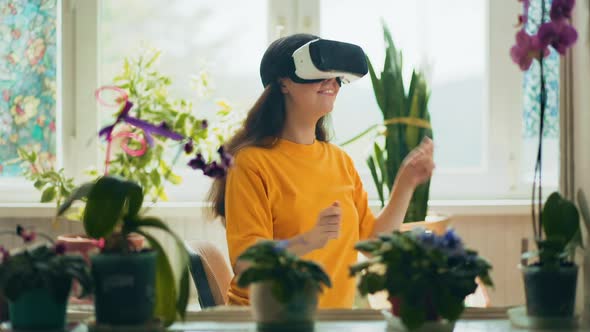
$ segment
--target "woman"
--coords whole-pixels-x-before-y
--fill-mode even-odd
[[[292,55],[295,50],[318,37],[305,34],[298,34],[276,40],[268,47],[261,62],[260,73],[265,90],[250,111],[241,130],[227,143],[227,151],[235,156],[234,164],[226,178],[216,180],[211,192],[215,213],[224,218],[231,264],[237,276],[245,267],[235,260],[245,249],[261,239],[287,240],[287,250],[321,264],[332,280],[332,288],[325,290],[319,301],[320,308],[352,308],[356,283],[348,274],[348,267],[356,261],[357,255],[353,245],[358,241],[372,237],[381,232],[391,232],[401,225],[415,187],[429,178],[434,167],[432,141],[427,139],[407,157],[398,173],[389,202],[375,218],[369,207],[366,193],[350,157],[338,147],[327,142],[326,118],[333,108],[334,102],[340,88],[340,80],[336,78],[317,80],[307,83],[297,83],[292,79],[294,70]],[[233,279],[228,295],[230,304],[248,304],[248,292],[238,287]]]

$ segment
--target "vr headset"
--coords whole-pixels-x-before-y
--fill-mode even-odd
[[[368,68],[365,54],[361,47],[353,44],[330,40],[316,39],[307,43],[295,50],[292,56],[295,68],[294,72],[291,76],[292,80],[298,83],[312,83],[332,78],[337,78],[342,83],[348,83],[360,78],[367,74]]]

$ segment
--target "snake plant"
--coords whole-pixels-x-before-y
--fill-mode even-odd
[[[419,145],[424,136],[433,137],[428,108],[430,93],[424,74],[418,71],[413,70],[409,87],[406,92],[402,72],[402,53],[395,46],[389,29],[383,21],[383,30],[386,49],[384,65],[380,77],[377,77],[371,61],[367,58],[370,76],[377,103],[383,115],[383,122],[370,127],[358,135],[342,144],[347,145],[370,133],[374,135],[372,152],[366,160],[383,207],[402,163],[410,151]],[[430,181],[416,188],[404,221],[421,221],[425,219],[429,194]]]

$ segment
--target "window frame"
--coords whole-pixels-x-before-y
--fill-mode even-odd
[[[486,67],[487,83],[485,97],[487,106],[484,118],[489,125],[483,125],[484,147],[481,167],[467,170],[438,170],[433,178],[431,196],[433,201],[450,201],[528,199],[530,195],[531,184],[522,180],[519,173],[522,119],[522,74],[509,58],[508,51],[514,40],[514,20],[520,9],[517,2],[506,3],[487,0],[489,15],[485,16],[488,37]],[[96,132],[98,127],[98,109],[93,93],[99,83],[98,63],[100,11],[99,0],[58,0],[59,11],[58,16],[58,73],[58,100],[56,105],[61,111],[58,121],[58,165],[65,168],[67,174],[82,181],[85,168],[99,164],[98,138],[92,139],[86,134]],[[321,27],[320,16],[320,0],[285,0],[280,2],[269,0],[267,36],[269,43],[278,37],[296,32],[319,33]],[[29,182],[21,178],[1,180],[2,188],[8,189],[0,191],[0,203],[38,202],[40,195]],[[365,186],[374,186],[369,171],[360,171]],[[548,193],[557,188],[546,187],[544,193]],[[194,193],[187,193],[187,197],[195,197]]]

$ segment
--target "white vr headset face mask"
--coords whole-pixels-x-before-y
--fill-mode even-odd
[[[333,78],[338,78],[341,83],[348,83],[366,75],[368,71],[368,67],[364,51],[358,45],[329,40],[317,39],[307,43],[296,50],[292,55],[295,68],[295,72],[291,76],[292,80],[299,83],[311,83]]]

